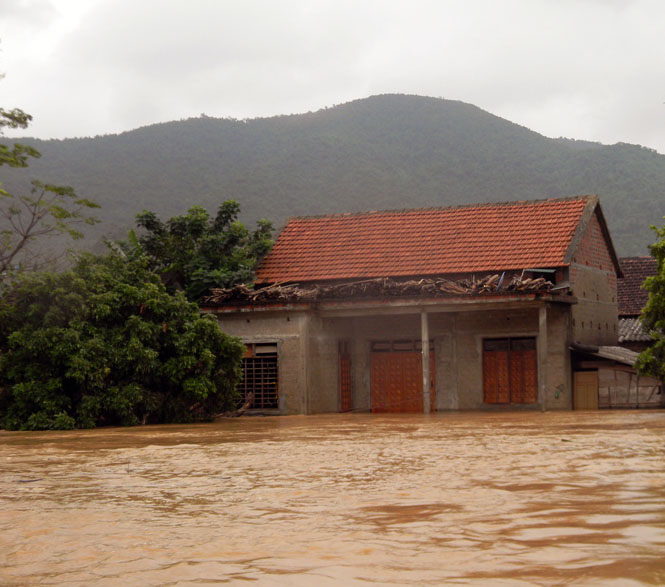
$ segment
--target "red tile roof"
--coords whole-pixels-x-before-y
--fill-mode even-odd
[[[618,311],[620,316],[636,316],[640,314],[642,309],[648,300],[648,293],[641,287],[645,279],[657,273],[657,263],[655,258],[648,256],[641,257],[625,257],[620,259],[620,262],[624,277],[617,280]]]
[[[257,280],[262,283],[453,274],[567,265],[566,255],[585,208],[597,204],[597,195],[569,198],[473,205],[445,208],[420,209],[295,218],[290,220],[279,236],[271,252],[261,264],[257,272]]]

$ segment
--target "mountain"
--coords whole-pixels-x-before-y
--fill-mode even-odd
[[[380,95],[305,114],[246,120],[199,118],[153,125],[117,135],[61,140],[15,139],[35,146],[43,155],[26,170],[1,170],[6,186],[28,177],[74,186],[78,193],[103,205],[99,215],[104,220],[88,238],[88,245],[103,233],[117,239],[134,227],[134,216],[143,209],[153,210],[163,219],[183,212],[198,203],[214,212],[221,201],[231,198],[239,200],[246,223],[267,216],[279,228],[288,216],[393,208],[458,205],[467,203],[552,197],[598,193],[619,255],[647,254],[646,246],[655,239],[648,226],[661,223],[665,212],[665,157],[652,150],[629,144],[606,145],[566,139],[551,139],[462,102],[408,95]]]

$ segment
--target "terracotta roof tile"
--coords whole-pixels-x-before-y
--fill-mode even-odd
[[[645,279],[657,273],[657,263],[654,257],[643,256],[641,257],[625,257],[620,259],[620,262],[624,277],[617,280],[618,311],[620,316],[636,316],[640,314],[642,309],[648,300],[648,293],[641,287]]]
[[[448,208],[369,212],[365,213],[295,218],[289,221],[279,236],[270,254],[264,259],[257,272],[258,282],[315,281],[377,277],[451,274],[516,269],[538,266],[553,267],[564,265],[564,257],[579,224],[581,215],[592,195],[570,198],[474,205]]]

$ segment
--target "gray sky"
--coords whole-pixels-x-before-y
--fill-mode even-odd
[[[665,153],[665,0],[187,0],[0,0],[0,71],[6,75],[0,83],[0,107],[20,107],[35,117],[28,134],[46,139],[114,133],[154,123],[201,115],[244,118],[304,112],[380,93],[407,93],[461,100],[551,137],[563,136],[609,143],[624,142],[641,144]]]

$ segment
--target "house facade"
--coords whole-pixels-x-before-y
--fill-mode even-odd
[[[257,289],[213,290],[204,310],[216,314],[223,329],[246,342],[244,392],[254,397],[253,407],[269,413],[302,414],[344,411],[415,412],[512,408],[572,410],[574,403],[571,345],[614,345],[617,340],[617,278],[621,271],[597,196],[579,197],[418,210],[406,210],[295,218],[288,222],[257,272]]]

